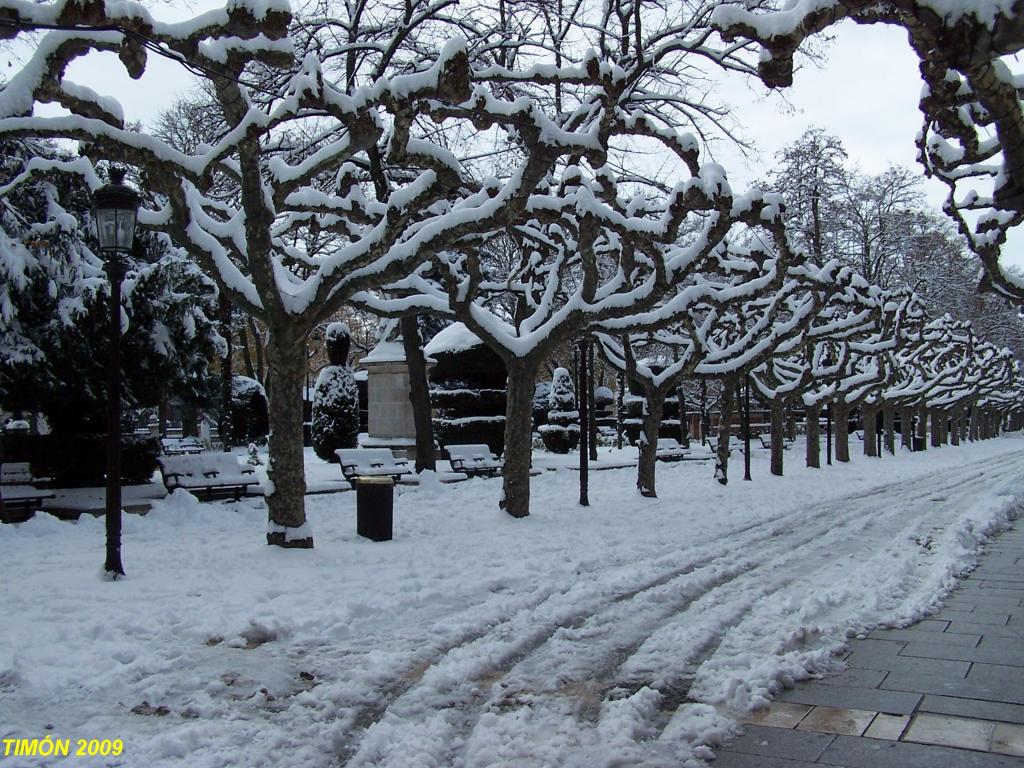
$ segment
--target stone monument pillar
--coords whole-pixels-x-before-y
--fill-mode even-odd
[[[409,398],[410,386],[402,341],[385,341],[381,342],[362,359],[359,364],[367,370],[368,435],[361,443],[362,447],[387,447],[397,455],[415,459],[415,428],[412,405]]]

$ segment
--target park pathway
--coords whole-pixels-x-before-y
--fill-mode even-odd
[[[991,542],[976,569],[946,601],[940,612],[905,629],[878,629],[863,639],[851,640],[846,672],[820,681],[800,685],[779,695],[771,708],[751,716],[742,735],[717,755],[713,768],[809,768],[814,765],[841,768],[991,768],[1024,765],[1024,525],[1018,525]]]

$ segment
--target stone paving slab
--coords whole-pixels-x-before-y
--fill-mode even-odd
[[[1011,688],[1001,681],[990,681],[974,679],[959,679],[946,677],[908,673],[892,673],[884,680],[881,687],[886,690],[908,692],[915,692],[954,696],[1016,704],[1024,704],[1024,690]]]
[[[821,764],[842,766],[846,768],[879,768],[884,765],[896,768],[1022,768],[1024,760],[1017,757],[939,746],[844,736],[836,736],[821,755]]]
[[[777,700],[810,705],[835,706],[876,711],[892,714],[910,714],[915,711],[922,697],[922,693],[872,688],[860,688],[849,686],[834,686],[818,683],[799,685],[793,689],[782,692],[777,696]]]
[[[1008,664],[1015,667],[1024,667],[1024,653],[1016,657],[1008,654],[1005,646],[991,645],[976,647],[929,642],[910,642],[900,654],[905,656],[949,660],[954,660],[992,664]]]
[[[918,711],[1019,724],[1024,724],[1024,706],[976,699],[949,697],[929,694],[924,696],[919,706]]]
[[[905,629],[876,629],[867,637],[850,641],[845,656],[846,670],[822,680],[803,683],[776,696],[776,706],[751,716],[738,740],[718,752],[716,768],[802,768],[832,766],[839,768],[1024,768],[1024,528],[1017,528],[991,542],[974,572],[964,578],[959,589],[947,597],[937,613]]]
[[[954,633],[980,634],[986,639],[996,638],[1019,639],[1024,638],[1024,625],[984,625],[971,622],[969,614],[965,614],[965,621],[954,620],[950,622],[947,632]]]
[[[956,633],[941,631],[919,631],[915,627],[903,629],[877,629],[870,634],[869,638],[876,639],[905,641],[912,645],[916,643],[935,643],[973,648],[977,647],[982,638],[981,634]]]

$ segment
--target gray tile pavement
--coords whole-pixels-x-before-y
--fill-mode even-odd
[[[846,670],[825,680],[802,683],[777,695],[776,700],[815,707],[866,710],[895,723],[908,723],[902,732],[885,739],[805,731],[811,715],[798,728],[748,724],[740,737],[720,751],[713,765],[719,768],[803,768],[829,766],[843,768],[1024,768],[1024,528],[1023,524],[991,541],[976,570],[967,576],[935,615],[903,629],[877,629],[867,638],[850,641]]]

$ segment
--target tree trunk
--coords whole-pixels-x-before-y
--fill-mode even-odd
[[[840,462],[850,462],[849,445],[849,417],[850,407],[844,402],[837,402],[833,407],[835,451],[836,460]]]
[[[199,437],[199,427],[198,412],[194,404],[189,402],[182,402],[181,407],[182,437]]]
[[[700,383],[700,435],[702,444],[705,444],[710,430],[710,414],[707,405],[707,381],[702,379]]]
[[[589,506],[589,500],[588,496],[589,486],[590,430],[590,408],[592,401],[588,377],[590,362],[587,352],[588,341],[581,341],[579,347],[578,386],[579,398],[578,411],[580,438],[578,459],[579,463],[579,506]]]
[[[657,442],[661,419],[664,411],[664,393],[653,388],[645,387],[645,393],[646,403],[643,418],[643,431],[640,437],[638,446],[639,452],[637,486],[642,497],[656,498],[656,463]]]
[[[806,421],[806,466],[813,468],[820,468],[820,406],[816,405],[810,405],[805,407]]]
[[[950,434],[950,441],[953,446],[960,446],[962,410],[958,404],[951,409]]]
[[[503,488],[499,506],[516,519],[529,516],[530,496],[530,472],[532,452],[532,405],[537,367],[520,364],[508,367],[508,380],[505,437],[505,461],[503,471]]]
[[[587,357],[588,383],[587,392],[588,414],[587,423],[589,439],[588,443],[590,460],[596,462],[598,458],[596,411],[595,402],[596,398],[595,361],[595,342],[589,338],[586,345],[587,349]]]
[[[863,434],[864,438],[863,442],[864,454],[870,457],[878,457],[877,444],[877,416],[878,410],[877,406],[871,405],[863,405],[863,415],[864,427]]]
[[[680,422],[680,442],[683,448],[690,449],[690,444],[689,421],[687,415],[687,406],[685,389],[681,383],[676,388]]]
[[[890,454],[895,454],[895,434],[894,432],[895,410],[892,406],[884,405],[883,410],[884,450]]]
[[[725,380],[721,399],[720,420],[718,430],[718,445],[715,469],[715,477],[721,485],[728,484],[728,471],[729,449],[731,433],[731,423],[734,404],[734,396],[736,387],[733,381]]]
[[[797,426],[795,413],[793,411],[792,406],[788,410],[786,417],[786,436],[790,442],[795,442],[797,435]]]
[[[268,375],[269,422],[270,426],[268,477],[271,489],[266,498],[269,515],[267,544],[291,548],[313,548],[313,537],[306,524],[304,501],[306,487],[304,474],[302,389],[304,382],[305,347],[303,338],[272,332],[267,348],[269,368]]]
[[[901,447],[907,450],[912,450],[913,446],[913,410],[909,407],[901,407]]]
[[[165,397],[161,399],[158,408],[158,424],[159,436],[162,438],[167,437],[167,424],[169,417],[169,404],[167,398]]]
[[[242,354],[243,364],[246,376],[255,380],[259,380],[253,361],[248,339],[247,322],[242,322],[238,328],[239,346]]]
[[[744,464],[744,481],[751,481],[751,443],[750,420],[750,379],[748,374],[744,378],[742,409],[741,414],[741,425],[743,446]],[[737,400],[739,400],[740,394],[740,385],[737,383]]]
[[[233,358],[232,339],[232,307],[223,290],[219,300],[219,320],[221,327],[221,334],[226,344],[226,354],[221,359],[221,410],[218,430],[223,452],[230,452],[232,444],[231,405],[232,363]]]
[[[771,449],[770,471],[772,475],[783,476],[784,453],[785,409],[784,402],[772,402],[770,411]]]
[[[620,372],[617,377],[616,406],[616,449],[621,450],[623,446],[624,418],[625,375]]]
[[[980,429],[980,409],[976,406],[971,406],[969,420],[968,439],[972,442],[978,441]]]
[[[945,417],[941,409],[934,408],[929,410],[930,430],[930,436],[931,446],[935,448],[941,447],[942,441],[942,432],[941,421]]]
[[[926,406],[919,406],[918,413],[917,432],[916,436],[921,439],[919,443],[924,450],[927,450],[928,436],[928,411]]]
[[[426,364],[422,349],[417,316],[409,315],[400,318],[400,327],[408,372],[410,390],[409,397],[412,407],[415,430],[415,471],[419,473],[425,470],[436,470],[436,464],[432,426],[432,417]]]

